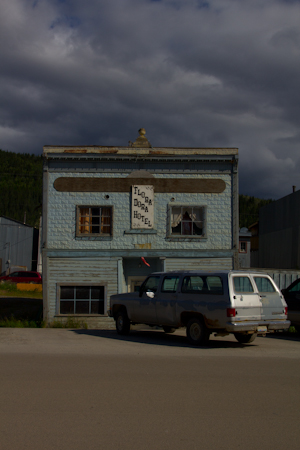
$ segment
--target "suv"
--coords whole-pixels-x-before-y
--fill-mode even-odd
[[[0,277],[0,282],[5,281],[17,283],[42,283],[42,277],[40,273],[39,272],[29,271],[15,271],[17,272],[12,272],[11,274],[3,276]]]
[[[282,293],[289,308],[288,317],[291,322],[292,326],[293,324],[300,332],[300,278],[299,278],[286,288],[282,289]]]
[[[214,332],[219,336],[225,336],[232,332],[237,340],[243,344],[252,342],[258,334],[262,335],[275,330],[284,330],[289,328],[290,323],[287,319],[287,305],[282,294],[272,279],[264,273],[229,270],[225,271],[177,271],[161,273],[154,273],[147,277],[141,286],[139,292],[113,295],[110,299],[110,308],[107,314],[115,319],[117,332],[121,334],[128,334],[130,330],[130,324],[145,324],[153,326],[161,326],[167,334],[180,327],[186,327],[187,337],[192,344],[200,345],[207,343],[210,334]]]

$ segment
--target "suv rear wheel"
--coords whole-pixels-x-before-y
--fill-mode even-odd
[[[206,345],[209,339],[209,332],[206,327],[203,321],[203,320],[196,318],[191,318],[187,324],[186,333],[187,333],[187,337],[190,343],[194,345]]]

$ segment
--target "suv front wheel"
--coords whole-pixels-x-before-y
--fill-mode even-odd
[[[116,316],[116,327],[117,333],[121,335],[125,335],[129,334],[130,330],[130,322],[127,315],[126,311],[122,310],[118,312]]]

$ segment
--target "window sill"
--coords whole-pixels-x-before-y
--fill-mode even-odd
[[[126,230],[125,229],[124,234],[157,234],[157,231],[153,229],[147,230],[149,229],[132,229],[130,230]]]
[[[183,241],[181,240],[187,241],[202,240],[206,240],[208,239],[207,236],[191,236],[183,235],[181,236],[167,235],[166,238],[167,241]]]
[[[75,240],[84,241],[91,241],[89,240],[98,241],[110,241],[114,238],[111,236],[107,236],[95,235],[77,236],[79,235],[75,236]]]
[[[72,317],[76,318],[87,317],[97,317],[101,318],[106,317],[110,317],[106,314],[57,314],[53,317],[58,318],[65,318]]]

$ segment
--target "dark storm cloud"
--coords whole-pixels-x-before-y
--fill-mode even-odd
[[[91,0],[84,2],[77,0],[54,1],[4,0],[1,7],[0,24],[1,53],[0,92],[0,148],[18,152],[41,153],[43,145],[127,145],[128,140],[134,140],[140,127],[146,127],[148,137],[153,146],[240,147],[240,193],[275,199],[290,193],[292,185],[300,185],[299,164],[299,110],[300,2],[276,0],[253,0],[249,2],[234,0]]]

